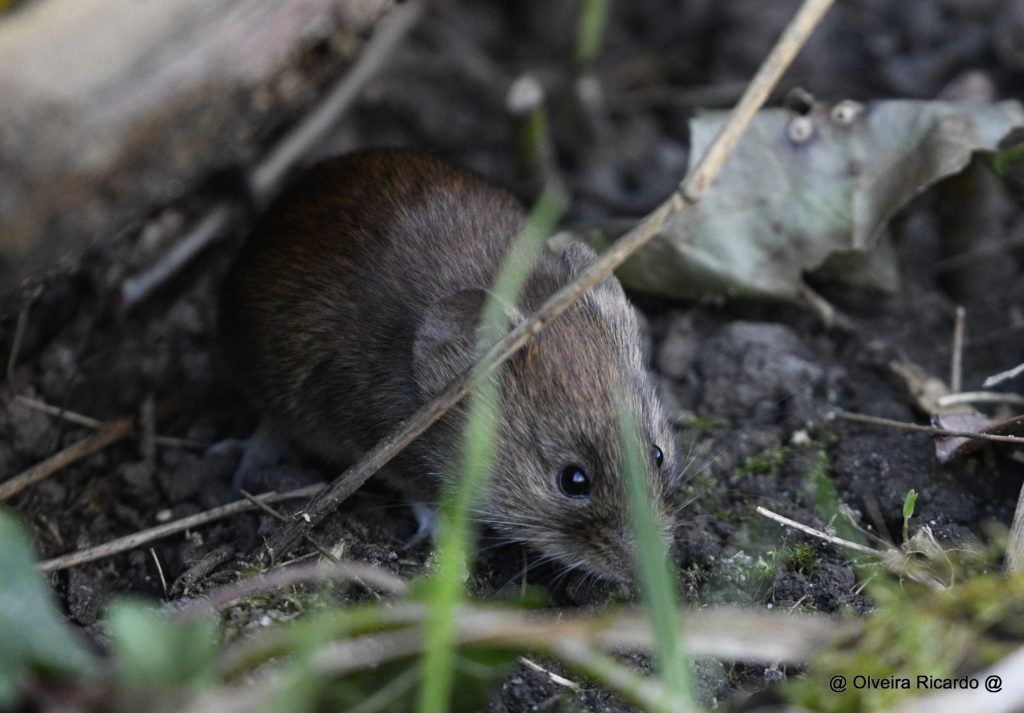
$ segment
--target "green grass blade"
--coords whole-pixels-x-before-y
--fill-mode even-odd
[[[500,406],[500,383],[495,373],[480,384],[471,396],[466,422],[465,447],[460,475],[453,488],[446,488],[442,495],[437,527],[436,569],[430,584],[428,604],[430,609],[424,631],[423,679],[419,690],[418,709],[421,713],[440,713],[449,709],[455,668],[455,615],[464,595],[463,578],[475,533],[468,514],[488,487],[493,463]],[[509,321],[503,304],[514,304],[532,268],[535,259],[565,209],[566,199],[560,191],[548,188],[538,199],[499,274],[484,309],[481,332],[483,343],[491,343],[508,329]]]
[[[610,0],[584,0],[578,14],[575,59],[578,67],[587,68],[593,61],[601,47],[610,7]]]
[[[651,623],[655,638],[656,667],[664,683],[667,696],[693,702],[693,688],[692,677],[682,637],[678,586],[672,571],[668,548],[657,522],[651,492],[642,474],[649,449],[643,442],[635,423],[635,416],[620,405],[619,414],[627,506],[635,544],[636,568],[642,595]]]

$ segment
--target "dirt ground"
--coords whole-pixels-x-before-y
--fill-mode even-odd
[[[889,363],[902,356],[934,377],[949,379],[955,306],[966,308],[963,388],[1024,361],[1024,215],[981,170],[968,209],[956,194],[964,184],[950,183],[920,196],[893,224],[903,287],[892,295],[815,282],[814,287],[850,320],[846,327],[828,328],[811,312],[775,303],[675,304],[633,294],[646,317],[653,366],[690,461],[687,515],[676,540],[680,574],[691,603],[726,601],[829,612],[868,608],[847,558],[836,547],[783,529],[753,512],[758,505],[819,528],[825,527],[809,478],[823,469],[868,538],[900,542],[903,498],[912,487],[919,493],[915,522],[929,525],[941,542],[985,542],[992,523],[1008,527],[1024,475],[1021,454],[1001,445],[940,465],[930,435],[837,420],[835,408],[924,423],[893,375]],[[730,107],[798,3],[791,1],[634,0],[615,4],[604,48],[593,69],[604,91],[605,108],[583,116],[573,88],[572,46],[577,2],[554,0],[482,2],[436,2],[425,19],[322,151],[326,155],[365,146],[404,145],[430,148],[508,187],[529,202],[538,186],[516,159],[516,125],[505,106],[508,85],[527,71],[545,84],[557,156],[574,198],[565,226],[627,226],[669,193],[686,169],[687,119],[699,107]],[[208,444],[249,435],[258,416],[225,381],[213,349],[215,291],[235,243],[217,250],[133,314],[120,315],[116,298],[124,279],[153,261],[208,198],[198,194],[182,204],[157,208],[142,231],[89,254],[74,268],[48,279],[30,308],[16,368],[16,393],[102,420],[136,414],[143,404],[199,387],[213,387],[193,406],[161,422],[155,454],[128,438],[72,465],[17,496],[11,503],[31,528],[44,559],[96,544],[230,501],[233,457],[205,454]],[[780,92],[800,86],[820,99],[929,98],[960,91],[991,98],[1013,98],[1024,72],[1024,51],[1010,32],[1024,25],[1024,3],[1011,0],[848,0],[839,3],[786,78]],[[223,547],[222,562],[195,587],[223,582],[245,567],[274,523],[268,516],[243,514],[51,577],[72,621],[93,633],[105,602],[125,592],[163,599],[196,559]],[[343,542],[345,555],[414,577],[429,561],[429,546],[404,547],[416,526],[409,510],[384,488],[371,482],[321,530],[321,540]],[[523,573],[526,554],[514,546],[485,550],[472,586],[480,594],[515,592],[526,584],[542,587],[555,605],[588,608],[630,592],[591,581],[552,578],[542,567]],[[14,475],[91,432],[6,398],[0,403],[0,475]],[[523,667],[507,678],[489,711],[630,709],[597,688],[570,695],[544,675]],[[774,669],[706,663],[701,668],[707,698],[732,701],[785,675]],[[0,353],[10,353],[18,314],[30,294],[18,292],[0,298]],[[266,486],[282,490],[332,475],[310,463],[268,474]],[[774,564],[761,582],[745,578],[758,558]],[[791,557],[799,542],[811,547]]]

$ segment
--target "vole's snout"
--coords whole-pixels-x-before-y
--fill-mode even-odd
[[[588,570],[605,578],[625,583],[636,582],[639,574],[638,561],[644,548],[653,546],[671,553],[674,530],[674,510],[667,501],[659,499],[651,502],[655,528],[651,534],[658,542],[639,541],[635,526],[628,516],[605,522],[600,532],[589,534],[589,538],[583,545]]]
[[[650,543],[637,543],[631,525],[627,522],[622,530],[612,534],[605,546],[593,553],[591,560],[591,570],[610,580],[626,583],[635,583],[638,579],[639,573],[638,566],[639,548],[646,546]],[[659,532],[665,546],[670,544],[667,533]]]

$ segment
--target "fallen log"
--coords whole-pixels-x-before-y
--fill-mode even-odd
[[[315,100],[319,86],[337,75],[358,52],[362,36],[392,4],[394,0],[155,0],[127,3],[117,0],[33,0],[0,15],[0,295],[16,289],[21,281],[62,260],[70,260],[95,241],[109,240],[159,206],[187,193],[216,172],[247,163],[274,128]]]

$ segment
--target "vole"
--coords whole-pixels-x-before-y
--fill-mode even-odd
[[[220,349],[230,371],[276,429],[303,450],[334,464],[349,465],[473,363],[481,308],[499,268],[525,221],[525,210],[512,195],[471,172],[421,152],[409,150],[367,150],[325,161],[309,169],[271,208],[244,245],[222,288],[219,310]],[[504,365],[496,469],[480,520],[567,567],[622,580],[632,571],[631,536],[624,497],[618,404],[625,403],[642,429],[646,460],[644,475],[656,500],[661,530],[668,536],[673,522],[670,494],[674,484],[675,442],[643,361],[637,316],[616,279],[608,276]],[[465,404],[453,409],[380,473],[413,503],[436,502],[440,483],[457,473]],[[515,319],[531,312],[596,256],[588,246],[574,242],[561,250],[544,249],[511,313]]]

